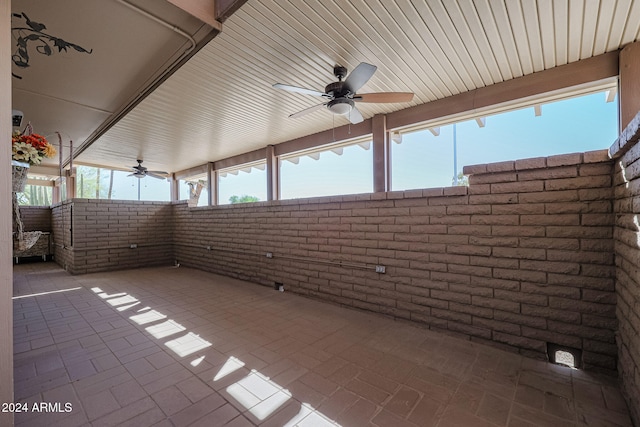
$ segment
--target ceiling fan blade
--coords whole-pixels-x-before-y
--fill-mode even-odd
[[[297,118],[315,111],[318,110],[328,104],[324,103],[321,103],[323,104],[318,104],[314,106],[305,109],[293,114],[289,115],[289,118]]]
[[[384,92],[380,93],[359,94],[352,99],[357,102],[370,103],[396,103],[411,102],[414,96],[414,93],[406,92]]]
[[[150,171],[149,171],[144,175],[159,179],[164,179],[167,177],[163,176],[162,176]]]
[[[344,82],[344,88],[348,89],[352,94],[355,94],[373,75],[376,72],[377,68],[376,66],[366,63],[362,62],[348,75]]]
[[[360,111],[355,107],[354,106],[348,114],[347,117],[352,124],[356,124],[361,122],[364,120],[362,115]]]
[[[326,94],[325,93],[310,89],[303,88],[284,84],[277,83],[272,85],[273,88],[280,89],[292,92],[300,93],[309,95],[318,96],[326,96]]]
[[[164,175],[164,176],[168,175],[168,172],[164,171],[147,171],[147,173],[152,173],[158,175]]]

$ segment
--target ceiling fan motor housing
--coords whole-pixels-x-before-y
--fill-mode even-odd
[[[344,83],[340,81],[341,82],[335,82],[328,84],[325,88],[325,93],[328,95],[333,98],[337,98],[345,95],[341,92],[343,92],[343,89]]]

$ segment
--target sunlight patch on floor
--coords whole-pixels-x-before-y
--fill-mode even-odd
[[[110,295],[105,292],[100,292],[102,293],[98,293],[98,296],[103,299],[107,299],[117,297],[128,295],[126,292],[117,293],[113,294]]]
[[[132,304],[130,304],[118,307],[117,308],[118,311],[124,311],[135,306],[140,304],[140,302],[139,301]]]
[[[180,324],[173,320],[170,319],[166,321],[152,326],[147,327],[146,330],[157,339],[161,339],[180,332],[181,332],[187,329]]]
[[[65,292],[72,291],[80,289],[82,289],[82,287],[77,287],[75,288],[71,288],[58,290],[43,292],[30,294],[26,295],[22,295],[16,296],[12,298],[13,300],[25,298],[51,294]]]
[[[131,304],[129,303],[139,302],[138,300],[130,295],[126,294],[126,295],[119,297],[114,298],[107,300],[108,303],[113,306],[117,306],[125,304]]]
[[[255,370],[251,370],[250,374],[233,384],[227,387],[226,391],[260,420],[263,420],[279,408],[292,397],[291,393],[287,390],[282,388],[265,376]]]
[[[293,394],[253,368],[249,374],[226,388],[226,392],[249,411],[254,416],[260,421],[264,420],[293,398]],[[135,314],[128,318],[139,325],[144,325],[162,320],[165,321],[146,327],[145,331],[157,339],[162,339],[186,331],[187,328],[158,311],[146,306],[135,310]],[[165,346],[181,357],[186,357],[211,346],[211,343],[191,331],[179,337],[165,342]],[[308,427],[340,426],[306,403],[301,403],[300,411],[286,423],[284,427],[291,427],[295,426]],[[97,286],[91,290],[120,312],[135,307],[141,303],[138,299],[124,292],[108,295]],[[218,371],[213,380],[215,382],[244,367],[246,363],[231,355]],[[206,358],[203,354],[190,362],[191,366],[197,366]]]
[[[324,427],[342,427],[338,423],[329,419],[319,412],[308,403],[302,403],[299,412],[285,424],[284,423],[283,427]]]
[[[218,372],[212,381],[217,381],[237,370],[245,366],[245,363],[233,356],[231,356],[225,363]]]
[[[186,356],[213,345],[211,343],[203,339],[199,336],[193,332],[189,332],[189,333],[183,336],[168,342],[164,344],[182,358]]]
[[[140,325],[142,325],[166,318],[167,316],[155,310],[151,310],[128,318]]]
[[[194,367],[198,366],[205,358],[205,356],[201,356],[197,358],[190,362],[190,365]]]

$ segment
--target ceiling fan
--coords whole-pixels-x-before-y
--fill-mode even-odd
[[[143,160],[137,159],[138,165],[131,167],[132,172],[129,176],[133,176],[137,178],[143,178],[149,176],[159,179],[165,179],[168,173],[163,171],[150,171],[145,167],[142,166]]]
[[[351,123],[355,124],[363,121],[363,117],[360,111],[355,107],[355,102],[370,103],[393,103],[410,102],[415,94],[408,92],[388,92],[357,94],[358,90],[370,79],[377,70],[377,66],[362,62],[347,76],[347,68],[338,65],[334,66],[334,74],[339,80],[326,86],[324,92],[279,83],[273,84],[274,88],[315,96],[324,97],[327,101],[290,115],[289,118],[297,118],[320,109],[325,106],[332,113],[346,116]]]

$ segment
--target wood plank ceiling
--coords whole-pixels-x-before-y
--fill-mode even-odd
[[[322,102],[320,98],[272,89],[271,84],[279,82],[323,91],[325,85],[336,80],[332,73],[333,65],[340,64],[352,71],[361,61],[375,64],[379,70],[359,92],[410,91],[417,95],[409,104],[358,104],[364,118],[428,102],[616,50],[638,39],[640,26],[640,1],[628,0],[426,0],[250,0],[225,22],[222,32],[140,104],[78,156],[77,161],[114,167],[130,166],[136,158],[143,158],[150,168],[171,171],[181,170],[346,124],[348,120],[322,109],[297,119],[289,119],[288,115]]]

